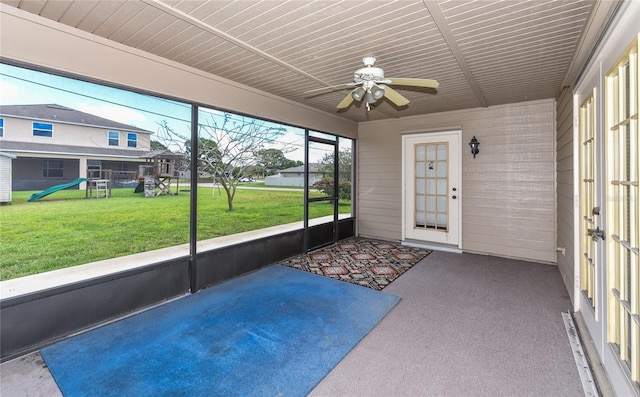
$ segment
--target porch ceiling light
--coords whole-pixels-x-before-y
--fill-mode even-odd
[[[474,159],[479,152],[479,148],[478,147],[480,143],[479,142],[474,135],[472,139],[469,143],[469,144],[471,148],[471,152],[473,155],[473,157]]]

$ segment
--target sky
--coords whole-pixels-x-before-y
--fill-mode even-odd
[[[30,70],[0,63],[0,105],[45,104],[57,104],[157,133],[160,129],[159,124],[164,120],[175,131],[184,136],[189,136],[191,111],[190,105],[178,102],[72,79]],[[284,141],[296,150],[284,153],[286,157],[292,160],[304,161],[304,129],[287,127],[287,132],[268,148],[280,148]],[[324,154],[322,150],[312,150],[310,154],[310,162],[318,162]]]

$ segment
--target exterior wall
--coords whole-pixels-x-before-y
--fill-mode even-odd
[[[555,100],[549,99],[492,107],[440,113],[360,124],[358,146],[358,195],[357,206],[359,235],[394,240],[401,240],[402,190],[402,134],[461,129],[462,133],[462,232],[462,249],[466,251],[552,263],[556,262],[555,202]],[[474,160],[467,144],[474,135],[480,141],[480,152]]]
[[[2,56],[7,59],[52,69],[78,76],[85,76],[93,80],[104,81],[149,92],[241,113],[320,131],[332,133],[351,138],[357,138],[357,123],[246,86],[128,47],[11,7],[0,4],[1,19],[0,34],[2,38]]]
[[[122,149],[150,151],[150,134],[136,132],[138,140],[138,144],[136,148],[131,148],[127,147],[127,131],[120,131],[119,146],[108,146],[108,131],[113,129],[58,123],[46,120],[26,119],[18,118],[7,116],[3,116],[5,125],[4,128],[4,141],[11,141],[35,143],[43,143],[84,147],[91,148],[99,148]],[[53,124],[53,132],[52,137],[47,137],[33,136],[32,123],[36,121]]]
[[[569,87],[565,87],[557,99],[556,110],[556,122],[557,126],[556,139],[556,153],[557,163],[556,167],[557,177],[557,218],[556,222],[557,232],[557,247],[564,250],[558,254],[557,262],[561,276],[572,301],[575,302],[574,298],[574,234],[573,230],[574,204],[573,192],[574,188],[573,179],[573,165],[574,161],[573,144],[573,100],[572,91]]]
[[[6,203],[12,201],[12,162],[14,158],[13,156],[5,155],[0,153],[0,203]]]
[[[128,171],[137,172],[139,163],[143,163],[144,159],[138,159],[140,153],[150,151],[150,134],[132,131],[137,134],[137,148],[127,148],[127,131],[120,130],[119,146],[108,146],[108,132],[115,129],[52,122],[45,120],[27,119],[4,116],[4,133],[3,142],[22,142],[46,144],[74,147],[73,151],[91,153],[92,148],[130,150],[132,157],[122,156],[121,161],[125,163]],[[59,184],[69,182],[79,177],[86,177],[87,160],[103,160],[103,169],[117,170],[118,162],[113,160],[113,156],[103,156],[59,153],[31,152],[11,151],[19,158],[13,170],[12,190],[41,190]],[[60,178],[42,178],[42,162],[43,158],[64,159],[64,176]],[[32,129],[33,121],[47,122],[53,124],[53,132],[52,137],[45,137],[33,136]],[[84,183],[77,188],[85,189]]]

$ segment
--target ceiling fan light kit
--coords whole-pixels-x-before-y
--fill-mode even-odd
[[[354,72],[353,83],[349,83],[335,88],[345,88],[356,87],[336,106],[339,110],[348,108],[354,100],[359,102],[364,100],[367,110],[370,111],[372,105],[385,97],[392,103],[398,107],[406,106],[409,102],[409,100],[388,86],[393,85],[420,87],[436,89],[439,85],[437,81],[426,79],[402,78],[385,78],[383,68],[375,67],[376,57],[364,57],[363,60],[364,67],[359,69]]]
[[[407,78],[385,78],[383,69],[378,67],[374,67],[376,57],[365,57],[363,60],[364,67],[359,69],[354,72],[353,82],[344,84],[306,91],[308,93],[330,90],[353,89],[337,106],[338,111],[348,108],[354,100],[359,102],[365,100],[367,111],[370,111],[370,106],[374,104],[384,97],[396,106],[401,107],[406,106],[410,101],[389,86],[392,85],[438,89],[439,83],[435,80],[429,79]]]

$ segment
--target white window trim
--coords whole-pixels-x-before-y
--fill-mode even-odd
[[[32,136],[38,138],[53,138],[54,130],[54,124],[52,123],[43,122],[39,121],[33,121],[32,124]],[[34,124],[50,125],[51,127],[51,136],[36,135],[34,132],[37,130],[42,131],[46,131],[41,129],[37,129]]]
[[[137,148],[138,146],[138,134],[133,132],[127,132],[127,147],[130,148]],[[131,136],[135,136],[135,140],[131,140],[130,137]],[[133,146],[130,145],[130,142],[135,142],[135,145]]]
[[[112,146],[119,147],[120,145],[120,132],[118,131],[112,130],[108,130],[107,135],[107,144],[108,146]],[[115,139],[117,143],[114,145],[111,144],[111,139],[112,141],[111,134],[112,133],[118,134],[117,135],[117,137],[112,139]]]

